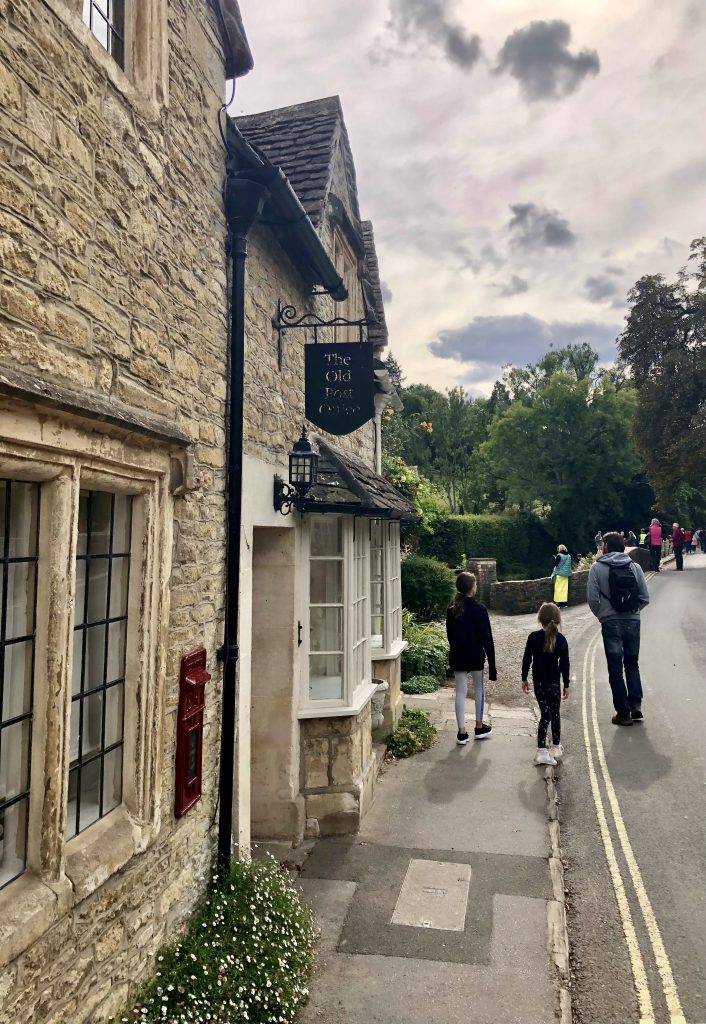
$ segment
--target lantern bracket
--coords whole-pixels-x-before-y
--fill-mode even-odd
[[[298,507],[304,503],[304,496],[299,494],[295,488],[287,483],[279,476],[275,474],[274,481],[274,496],[273,501],[274,509],[284,515],[289,515],[294,508],[300,509]]]
[[[315,345],[319,340],[319,331],[338,327],[347,328],[355,328],[358,332],[358,340],[363,343],[366,339],[365,334],[367,329],[376,324],[375,320],[368,318],[353,320],[338,316],[328,320],[322,318],[317,314],[309,312],[299,315],[297,308],[290,304],[285,305],[278,298],[276,315],[272,318],[272,323],[278,335],[278,370],[282,369],[283,342],[287,331],[296,330],[312,330]]]

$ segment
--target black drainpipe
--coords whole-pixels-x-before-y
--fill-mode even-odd
[[[232,260],[228,406],[226,415],[227,455],[226,503],[227,507],[225,609],[224,645],[217,654],[224,663],[219,791],[218,863],[221,870],[228,868],[231,860],[234,759],[236,731],[238,639],[241,525],[242,521],[242,469],[244,404],[245,286],[245,264],[247,256],[247,236],[261,214],[270,193],[264,185],[243,178],[232,172],[227,175],[225,186],[225,214],[229,232],[228,250]]]

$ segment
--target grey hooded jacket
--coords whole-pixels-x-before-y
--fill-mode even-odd
[[[640,611],[649,604],[650,599],[644,574],[640,566],[632,560],[626,552],[609,552],[598,559],[590,568],[587,586],[587,600],[593,614],[602,622],[613,618],[622,620],[639,619]],[[620,613],[615,610],[609,600],[609,579],[610,565],[619,565],[628,563],[632,568],[638,583],[639,611],[630,613]]]

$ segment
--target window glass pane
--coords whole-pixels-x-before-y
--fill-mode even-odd
[[[105,645],[106,629],[105,624],[86,628],[84,659],[83,684],[82,688],[84,691],[94,689],[103,684],[105,666],[104,662],[105,656]],[[74,664],[74,671],[78,671],[78,678],[81,679],[81,660]]]
[[[77,834],[77,823],[76,819],[77,809],[78,779],[78,769],[74,768],[69,773],[68,801],[67,810],[66,837],[68,840]]]
[[[5,727],[0,732],[0,802],[10,801],[24,792],[29,788],[30,739],[31,722],[27,719]]]
[[[123,750],[122,746],[108,752],[105,756],[103,794],[103,810],[104,815],[119,805],[122,799],[122,776]]]
[[[122,620],[117,622],[112,622],[109,626],[107,671],[106,682],[109,683],[124,677],[125,671],[126,621]]]
[[[107,492],[93,491],[89,493],[88,510],[89,508],[88,520],[89,535],[88,542],[88,554],[107,554],[110,550],[110,538],[112,503],[113,495]]]
[[[33,640],[5,645],[4,653],[4,679],[2,697],[2,720],[6,721],[24,714],[29,714],[31,710],[33,655]]]
[[[309,684],[309,695],[311,700],[320,700],[335,699],[339,700],[343,698],[343,677],[342,672],[343,658],[341,654],[336,655],[313,655],[310,659]]]
[[[112,558],[111,591],[110,618],[127,616],[128,587],[129,579],[130,562],[128,557]]]
[[[88,493],[81,490],[79,498],[78,534],[77,549],[77,555],[83,555],[87,554],[88,544]]]
[[[315,515],[311,519],[311,556],[342,556],[342,521],[340,517]]]
[[[39,504],[38,497],[38,488],[36,484],[10,481],[11,498],[10,502],[9,533],[7,539],[8,549],[7,554],[9,558],[35,557],[37,553]],[[5,503],[7,499],[7,490],[5,485],[0,493],[3,506],[2,511],[2,541],[4,546],[5,538]]]
[[[98,819],[100,815],[100,777],[101,757],[83,766],[81,770],[80,787],[80,797],[79,830],[83,830]]]
[[[24,872],[25,865],[27,842],[27,832],[28,796],[7,807],[0,806],[0,888]]]
[[[80,700],[83,704],[83,720],[80,734],[81,756],[83,760],[101,749],[103,690],[94,693],[73,702],[77,705]]]
[[[321,560],[310,562],[310,600],[312,604],[331,604],[342,603],[343,597],[343,561],[336,561]]]
[[[109,747],[122,740],[123,728],[123,683],[119,683],[106,689],[105,734],[105,748]]]
[[[81,674],[83,662],[83,643],[85,634],[83,630],[75,630],[74,634],[73,643],[72,678],[72,695],[79,693],[81,688]]]
[[[35,587],[35,579],[36,571],[34,562],[8,562],[5,568],[7,576],[7,597],[5,635],[5,640],[31,635],[34,631]]]
[[[86,566],[87,564],[85,559],[79,557],[76,564],[76,578],[74,604],[74,626],[80,625],[84,623],[85,611],[85,602]]]
[[[131,521],[132,499],[124,495],[116,495],[114,507],[113,540],[112,552],[116,554],[125,554],[131,551]]]
[[[320,608],[312,607],[310,614],[310,651],[341,652],[343,644],[342,634],[343,620],[343,610],[339,608]]]
[[[88,560],[88,594],[86,623],[93,623],[105,620],[107,615],[108,577],[109,558],[96,557]]]

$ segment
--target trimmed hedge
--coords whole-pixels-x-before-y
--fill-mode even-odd
[[[402,692],[409,695],[431,693],[436,692],[440,687],[440,681],[436,676],[426,675],[417,675],[401,683],[401,688]]]
[[[444,617],[455,592],[455,575],[444,562],[431,558],[416,555],[403,559],[401,566],[402,599],[404,607],[425,621],[435,620]]]
[[[497,559],[499,574],[505,574],[510,568],[530,570],[543,566],[551,566],[555,548],[554,542],[544,526],[537,520],[529,516],[481,514],[477,515],[451,515],[436,524],[434,534],[421,538],[419,548],[420,554],[443,561],[450,567],[458,567],[464,558],[488,557]]]

